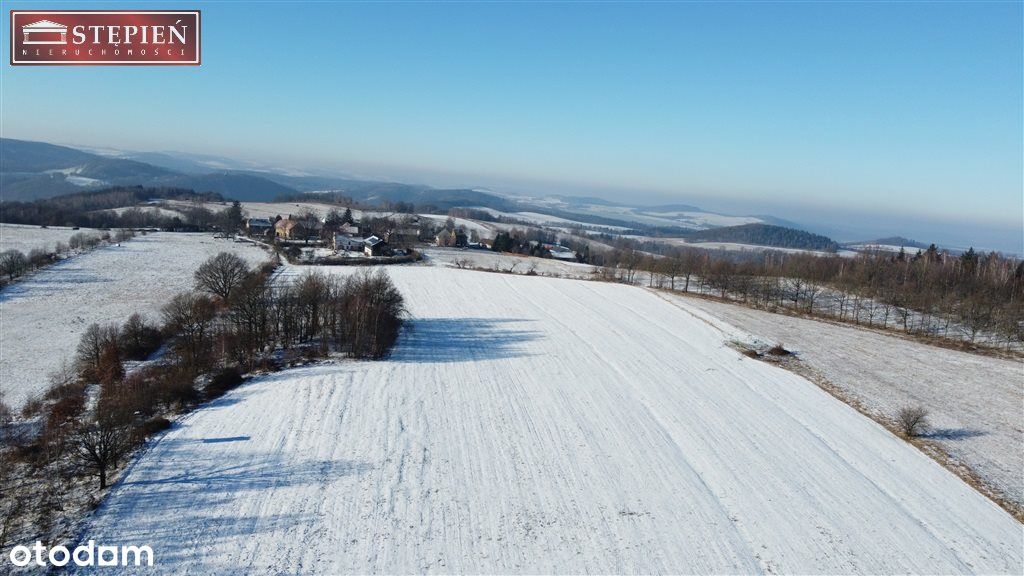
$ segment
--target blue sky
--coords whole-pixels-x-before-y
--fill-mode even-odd
[[[194,2],[174,7],[203,9],[203,64],[200,68],[2,67],[3,136],[128,149],[206,152],[300,167],[316,167],[444,185],[470,185],[533,193],[572,192],[645,202],[682,201],[713,209],[844,223],[852,214],[894,227],[962,225],[965,239],[995,231],[1019,244],[1024,213],[1022,126],[1022,3],[566,3],[340,3]],[[135,3],[6,3],[7,8],[148,7]],[[9,43],[6,25],[1,35],[5,62]]]

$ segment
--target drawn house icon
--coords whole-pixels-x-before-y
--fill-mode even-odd
[[[67,26],[47,20],[41,20],[21,27],[24,37],[23,44],[66,44],[66,40]],[[59,40],[56,38],[59,33]]]

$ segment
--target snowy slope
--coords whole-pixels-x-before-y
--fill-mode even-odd
[[[78,230],[68,227],[53,227],[43,228],[39,226],[0,223],[0,251],[15,249],[27,254],[31,250],[37,248],[53,252],[57,243],[66,243],[71,236],[80,233],[86,236],[99,236],[103,232],[93,229],[85,228]]]
[[[525,274],[531,269],[539,275],[573,278],[593,278],[598,269],[594,266],[577,262],[493,252],[485,250],[428,247],[421,250],[426,264],[446,266],[457,266],[462,263],[467,268],[479,268],[487,270],[510,271],[519,274]]]
[[[933,429],[930,439],[940,444],[956,461],[967,465],[1003,497],[1024,508],[1024,434],[1021,409],[1024,404],[1024,362],[943,349],[884,333],[843,325],[771,313],[726,303],[665,293],[665,298],[689,310],[722,319],[768,343],[784,343],[786,348],[799,353],[800,359],[875,414],[891,418],[902,406],[919,405],[927,408]],[[743,339],[741,334],[732,332],[731,338]]]
[[[72,362],[81,335],[91,323],[122,323],[133,313],[138,312],[153,320],[159,319],[159,310],[174,294],[192,288],[194,271],[202,261],[221,251],[234,251],[255,263],[266,259],[265,253],[251,244],[212,239],[212,235],[156,233],[137,237],[118,246],[103,247],[47,267],[0,291],[0,382],[5,402],[17,408],[27,399],[44,391],[48,384],[48,375],[59,369],[63,361]]]
[[[916,450],[802,378],[734,352],[715,328],[645,290],[620,285],[411,266],[391,268],[416,317],[390,360],[375,362],[343,362],[289,370],[260,378],[186,418],[134,464],[82,534],[97,541],[152,545],[162,573],[468,573],[860,572],[1021,573],[1023,528],[1008,514]]]

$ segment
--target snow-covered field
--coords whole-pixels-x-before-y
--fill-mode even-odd
[[[159,572],[171,574],[244,573],[778,573],[1022,573],[1022,526],[1001,509],[923,454],[813,384],[789,372],[736,353],[720,330],[651,292],[623,285],[497,274],[424,266],[390,267],[414,317],[391,358],[376,362],[342,362],[289,370],[256,379],[184,419],[131,466],[81,535],[99,542],[153,545]],[[353,270],[336,266],[322,270],[342,274]]]
[[[6,402],[16,407],[46,389],[49,374],[59,369],[63,361],[72,362],[82,332],[92,323],[122,323],[135,311],[155,320],[159,318],[159,309],[175,294],[193,287],[193,273],[201,262],[220,251],[234,251],[254,263],[266,260],[266,253],[252,244],[213,239],[210,234],[185,234],[155,233],[136,237],[118,246],[108,246],[59,262],[4,288],[0,293],[0,384]]]
[[[446,266],[458,267],[459,263],[464,263],[466,268],[478,268],[523,274],[531,270],[540,275],[570,278],[592,278],[597,268],[592,265],[560,260],[514,255],[481,250],[448,248],[434,248],[421,249],[425,263]]]
[[[1024,508],[1024,433],[1021,410],[1024,405],[1024,361],[993,358],[940,348],[887,334],[844,325],[776,314],[720,302],[671,294],[663,296],[686,309],[712,316],[730,338],[744,340],[751,336],[767,344],[783,343],[787,349],[797,352],[800,359],[874,414],[891,419],[901,407],[919,405],[929,410],[933,430],[930,436],[956,461],[967,465],[1005,498]]]
[[[527,211],[509,212],[500,211],[492,208],[482,207],[475,207],[472,209],[486,212],[495,217],[504,217],[513,219],[540,226],[559,226],[563,227],[568,226],[580,226],[599,229],[604,231],[617,232],[628,230],[628,228],[620,226],[602,225],[564,218],[541,213]]]
[[[673,238],[629,235],[624,237],[642,241],[658,242],[674,246],[714,250],[746,252],[760,252],[773,251],[794,254],[801,253],[822,256],[838,255],[846,257],[854,257],[858,253],[852,250],[840,249],[836,253],[796,248],[790,248],[730,242],[689,242],[683,238]]]
[[[58,242],[66,243],[71,236],[77,233],[81,233],[85,235],[100,235],[100,231],[86,228],[78,230],[67,227],[53,227],[43,228],[39,226],[0,223],[0,251],[15,249],[27,254],[30,250],[37,248],[52,251]]]

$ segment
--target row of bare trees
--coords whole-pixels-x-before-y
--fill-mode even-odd
[[[972,249],[957,256],[931,247],[913,254],[877,252],[850,257],[772,252],[738,258],[698,249],[680,249],[664,255],[653,255],[627,249],[608,254],[602,273],[606,279],[718,296],[765,309],[787,308],[809,314],[827,316],[858,324],[884,327],[966,342],[1018,347],[1024,342],[1024,262],[995,253],[977,253]]]
[[[32,248],[27,254],[17,249],[12,249],[0,252],[0,286],[13,281],[21,276],[49,265],[72,254],[93,248],[105,242],[121,242],[131,238],[135,235],[131,230],[121,229],[112,234],[108,230],[101,233],[87,233],[79,232],[71,235],[67,242],[57,242],[52,250],[41,247]]]

